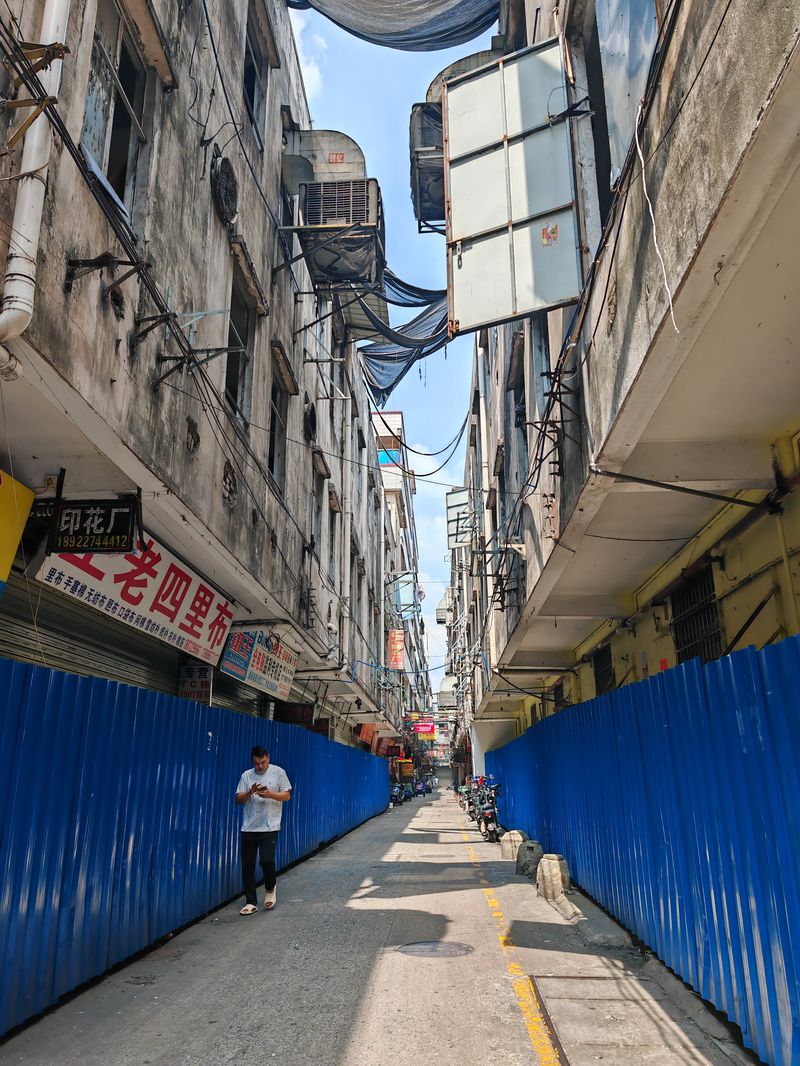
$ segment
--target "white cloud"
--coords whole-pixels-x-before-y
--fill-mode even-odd
[[[327,43],[320,33],[310,31],[310,13],[306,11],[291,9],[290,16],[293,27],[307,97],[310,103],[321,94],[323,86],[323,71],[327,58]]]

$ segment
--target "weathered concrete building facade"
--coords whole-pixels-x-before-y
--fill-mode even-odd
[[[303,222],[297,159],[305,182],[367,177],[359,147],[341,134],[313,134],[288,13],[278,0],[244,0],[217,6],[137,0],[45,0],[11,4],[3,17],[2,46],[8,61],[5,99],[58,98],[23,134],[20,126],[33,107],[6,108],[1,135],[10,148],[0,192],[3,250],[8,257],[0,331],[4,425],[0,466],[35,492],[39,509],[28,522],[0,609],[0,653],[82,672],[94,672],[174,692],[188,660],[183,638],[154,640],[155,624],[76,601],[91,594],[54,569],[50,589],[41,580],[47,524],[41,517],[41,501],[139,495],[146,544],[214,596],[221,614],[205,662],[216,661],[226,637],[245,628],[278,642],[291,668],[280,698],[214,670],[212,701],[244,711],[312,723],[347,741],[359,722],[372,722],[386,737],[400,732],[400,691],[382,683],[384,564],[379,548],[385,517],[377,450],[351,321],[333,296],[314,283],[294,229]],[[177,626],[190,604],[174,568],[159,587],[138,556],[139,578],[116,577],[134,605],[155,592],[151,607]],[[196,622],[207,638],[214,608]],[[52,46],[44,53],[19,42]]]
[[[451,674],[445,684],[461,713],[461,744],[470,739],[475,768],[482,771],[483,752],[507,741],[540,717],[698,656],[705,662],[748,644],[761,646],[798,632],[798,553],[800,549],[800,374],[795,350],[800,168],[798,112],[800,6],[715,5],[695,0],[661,9],[656,5],[572,3],[526,21],[521,7],[507,23],[506,52],[532,45],[560,32],[568,86],[583,280],[578,302],[482,329],[476,334],[465,485],[470,491],[471,542],[452,553],[452,584],[441,613],[448,625]],[[609,19],[640,27],[649,44],[609,34]]]
[[[402,686],[401,701],[406,716],[431,710],[432,697],[426,652],[424,622],[421,615],[419,577],[420,563],[414,509],[415,482],[402,411],[373,412],[373,427],[376,435],[383,488],[385,496],[388,520],[385,594],[386,629],[389,635],[389,645],[385,650],[384,661],[399,672],[389,675]]]

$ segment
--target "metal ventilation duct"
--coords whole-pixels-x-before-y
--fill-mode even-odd
[[[443,223],[445,218],[444,173],[441,103],[417,103],[412,106],[410,126],[411,188],[415,217],[419,223]]]
[[[341,132],[332,130],[306,130],[302,131],[289,131],[286,135],[286,147],[282,163],[282,177],[284,184],[291,195],[297,195],[301,184],[310,182],[339,181],[366,179],[367,173],[363,152],[354,140]]]

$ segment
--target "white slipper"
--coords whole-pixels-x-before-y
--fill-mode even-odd
[[[264,909],[268,911],[274,909],[276,902],[276,888],[271,891],[266,893],[264,905]]]
[[[246,904],[240,911],[240,915],[247,916],[251,915],[257,912],[258,908],[256,905],[250,904]]]

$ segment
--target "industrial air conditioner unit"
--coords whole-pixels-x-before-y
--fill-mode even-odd
[[[442,103],[415,103],[412,108],[409,131],[411,172],[411,191],[415,217],[419,224],[420,232],[435,229],[434,223],[439,223],[441,229],[445,220],[444,167],[442,120]]]
[[[296,230],[306,262],[316,288],[324,290],[340,284],[356,283],[381,288],[385,261],[385,234],[383,210],[379,186],[375,179],[350,180],[301,183],[299,187],[300,209],[300,223]]]

